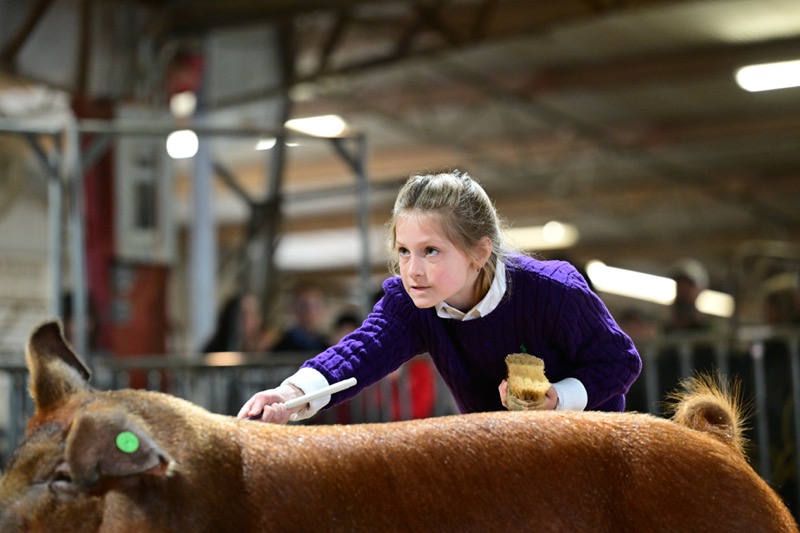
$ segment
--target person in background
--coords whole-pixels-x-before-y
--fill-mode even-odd
[[[771,482],[783,499],[793,507],[798,500],[797,466],[798,456],[793,421],[790,415],[797,407],[794,402],[794,390],[797,384],[793,382],[791,369],[794,362],[793,343],[797,338],[797,328],[800,324],[800,273],[792,270],[773,274],[761,283],[763,324],[768,326],[767,334],[761,343],[763,350],[762,364],[765,382],[768,386],[763,412],[765,419],[769,421],[767,427],[771,468],[769,475]]]
[[[764,297],[762,311],[764,322],[770,326],[800,326],[800,275],[796,272],[786,272],[773,276],[765,282],[763,287]]]
[[[337,343],[348,334],[356,330],[361,323],[361,321],[356,313],[352,311],[344,311],[339,313],[334,323],[332,335],[333,344]]]
[[[270,332],[262,328],[262,314],[260,304],[256,296],[248,293],[233,295],[226,300],[218,315],[215,331],[203,347],[202,351],[206,353],[214,352],[233,351],[253,352],[268,350],[272,343]]]
[[[296,287],[292,292],[292,299],[290,303],[290,310],[293,316],[293,322],[271,349],[275,352],[297,352],[320,351],[325,349],[331,345],[329,338],[325,330],[327,317],[327,302],[324,292],[319,286],[312,284],[303,284]]]
[[[651,343],[658,338],[659,333],[657,319],[646,310],[633,306],[629,306],[620,310],[618,314],[618,323],[621,328],[633,341],[639,351],[651,349]],[[630,411],[648,412],[654,409],[649,406],[645,380],[639,379],[632,384],[626,396],[626,409]],[[645,357],[648,365],[653,363]]]
[[[501,225],[493,204],[479,183],[465,173],[455,172],[411,176],[398,194],[388,226],[388,246],[393,273],[400,274],[383,282],[384,295],[357,330],[311,359],[276,388],[255,393],[242,407],[237,416],[279,423],[310,417],[322,408],[345,401],[421,353],[428,352],[462,413],[500,410],[506,407],[506,355],[524,351],[542,358],[550,385],[542,409],[623,411],[625,407],[625,394],[641,370],[641,360],[630,338],[618,326],[601,300],[589,289],[584,278],[568,262],[542,261],[508,250],[501,239]],[[351,377],[357,378],[357,386],[289,410],[284,405],[288,400]]]
[[[697,259],[685,258],[677,261],[670,268],[669,275],[676,283],[676,294],[675,299],[670,308],[670,314],[663,327],[665,333],[707,330],[712,326],[697,308],[696,303],[698,297],[702,291],[708,288],[709,278],[706,268]]]
[[[661,325],[661,332],[667,341],[691,339],[691,343],[685,344],[667,342],[659,346],[657,357],[650,362],[657,368],[658,388],[657,397],[662,398],[679,386],[680,381],[696,373],[714,374],[718,366],[712,336],[719,333],[719,327],[696,308],[698,297],[709,285],[709,276],[704,264],[693,258],[683,258],[673,262],[668,271],[668,275],[676,284],[676,293],[675,298],[668,311],[668,315]],[[657,407],[662,415],[667,415],[666,404]]]
[[[658,330],[655,319],[648,313],[641,309],[634,307],[627,307],[620,312],[618,322],[622,329],[635,343],[652,341],[658,334]]]

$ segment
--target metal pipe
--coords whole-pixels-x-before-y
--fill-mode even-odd
[[[764,365],[764,355],[765,349],[763,341],[757,340],[750,345],[750,355],[752,359],[754,373],[755,391],[755,398],[757,425],[757,438],[759,453],[759,473],[765,480],[769,481],[771,477],[770,466],[771,463],[769,455],[770,445],[768,421],[767,414],[766,381],[766,377]]]

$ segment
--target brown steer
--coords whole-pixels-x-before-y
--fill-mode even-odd
[[[35,412],[29,423],[26,441],[17,449],[0,483],[0,532],[158,532],[417,531],[656,532],[790,532],[798,529],[783,503],[747,464],[736,437],[738,414],[729,397],[701,387],[687,394],[680,406],[682,424],[644,414],[614,414],[590,412],[499,412],[384,424],[315,427],[271,425],[212,414],[186,401],[159,393],[129,390],[98,392],[88,386],[89,372],[64,341],[59,324],[51,321],[33,331],[27,350]]]

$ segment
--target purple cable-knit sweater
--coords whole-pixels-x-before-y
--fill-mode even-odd
[[[506,376],[505,355],[524,352],[543,358],[548,379],[553,383],[568,377],[577,378],[586,388],[588,397],[587,410],[621,411],[625,409],[625,394],[641,370],[641,360],[631,340],[623,333],[599,298],[590,290],[582,276],[569,263],[558,261],[541,261],[525,256],[516,255],[506,260],[508,288],[505,295],[495,310],[483,317],[467,321],[439,318],[434,308],[420,309],[415,306],[397,277],[386,280],[383,285],[385,293],[360,328],[303,365],[318,370],[331,383],[351,377],[357,377],[357,386],[334,395],[328,407],[351,398],[364,388],[379,380],[418,354],[428,352],[463,413],[503,409],[497,387]]]

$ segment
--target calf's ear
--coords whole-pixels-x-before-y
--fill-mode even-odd
[[[26,360],[30,375],[30,393],[34,400],[36,413],[58,406],[76,391],[89,388],[90,371],[75,353],[66,341],[59,321],[49,321],[40,325],[31,333],[26,350]]]
[[[66,440],[65,456],[75,482],[86,487],[96,486],[98,482],[113,483],[130,476],[146,475],[155,476],[168,475],[174,467],[174,462],[170,456],[133,415],[118,410],[106,408],[93,408],[90,404],[74,418]]]

